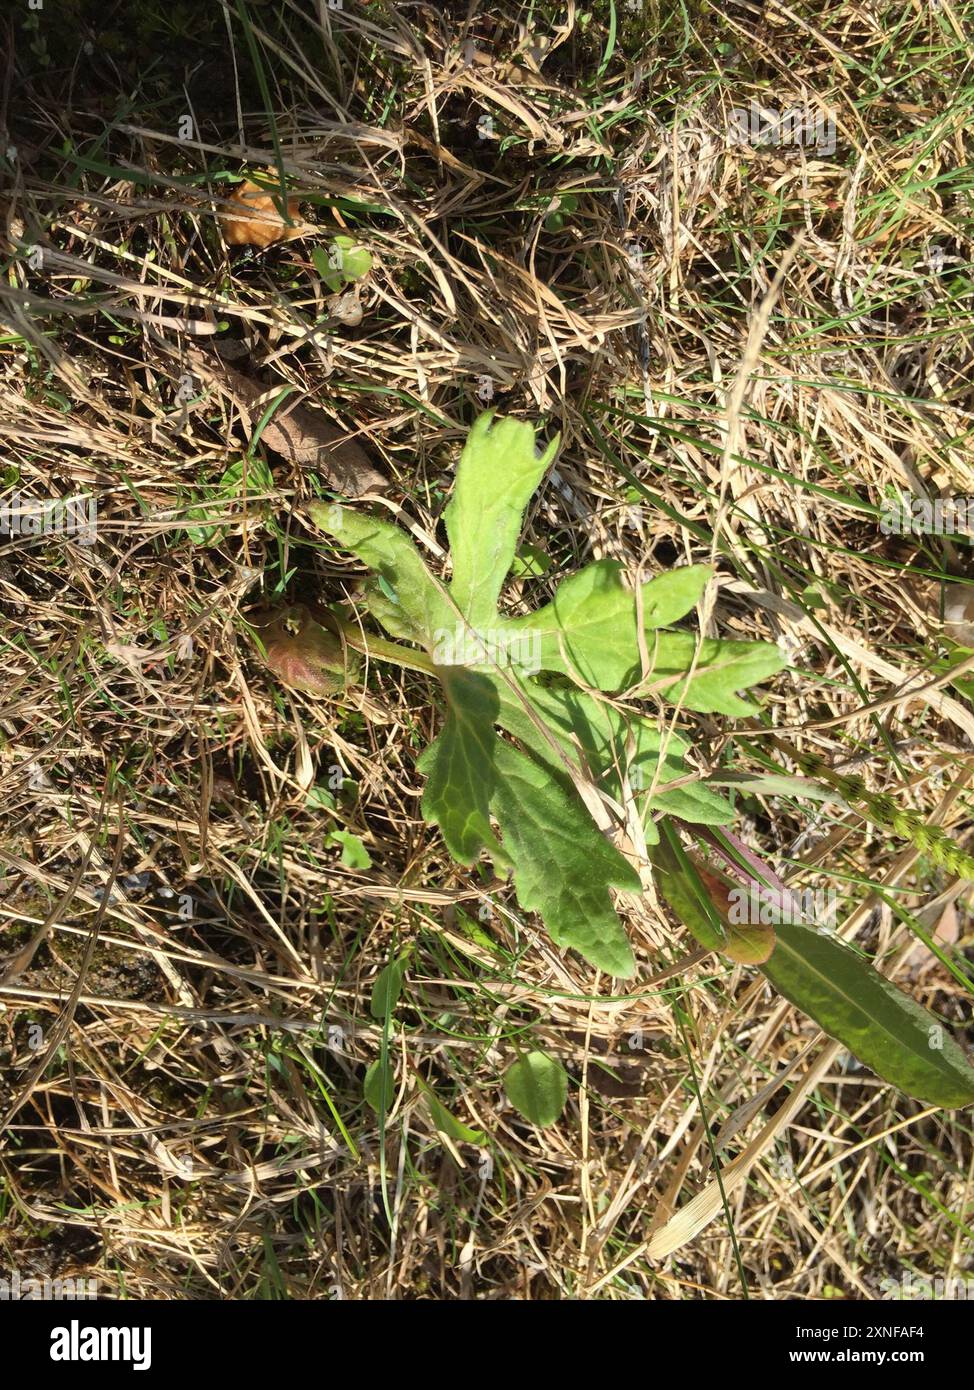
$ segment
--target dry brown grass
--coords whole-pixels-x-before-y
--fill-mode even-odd
[[[3,141],[18,149],[4,197],[0,431],[9,484],[40,497],[90,492],[98,499],[98,543],[6,539],[0,544],[2,833],[0,1035],[0,1268],[97,1276],[109,1297],[608,1298],[878,1298],[883,1277],[962,1274],[972,1263],[970,1114],[925,1110],[857,1068],[750,970],[704,956],[649,895],[626,908],[641,975],[620,995],[521,916],[509,887],[455,867],[419,815],[415,759],[437,726],[426,678],[372,666],[366,689],[343,705],[283,693],[262,671],[243,616],[269,594],[353,595],[358,569],[315,541],[293,510],[316,491],[308,469],[270,452],[274,488],[208,507],[224,534],[203,546],[186,533],[187,510],[242,452],[261,414],[200,382],[189,405],[175,399],[193,347],[222,352],[356,440],[393,482],[379,505],[402,510],[435,564],[438,515],[485,376],[497,407],[563,431],[563,451],[525,532],[553,561],[541,583],[514,582],[513,604],[589,558],[610,555],[649,572],[715,554],[722,578],[712,632],[782,641],[793,665],[766,694],[770,723],[824,755],[967,834],[974,725],[968,687],[914,690],[938,676],[939,590],[965,550],[884,537],[876,514],[890,488],[939,496],[973,493],[969,152],[963,127],[970,56],[963,14],[949,3],[912,10],[883,58],[893,7],[695,7],[690,18],[623,11],[619,45],[598,83],[606,10],[534,24],[551,41],[539,67],[517,8],[464,16],[446,6],[249,6],[281,154],[238,16],[219,7],[167,47],[152,4],[127,33],[79,0],[77,33],[46,34],[47,65],[15,19]],[[917,997],[971,1039],[970,996],[890,909],[892,894],[963,964],[972,958],[968,890],[835,804],[742,794],[740,832],[803,886],[838,892],[842,933],[885,958]],[[251,255],[227,250],[217,228],[232,186],[217,175],[281,169],[320,233],[352,227],[375,257],[356,328],[331,318],[306,237]],[[823,103],[838,119],[838,151],[741,153],[728,143],[727,111],[771,90]],[[499,1078],[522,1038],[563,1059],[575,1082],[563,1121],[537,1132],[505,1105]],[[360,1089],[383,1034],[368,1005],[376,972],[404,945],[413,953],[391,1043],[398,1093],[383,1134]],[[688,717],[699,770],[764,771],[718,718]],[[488,1139],[491,1162],[434,1126],[423,1086]],[[373,865],[350,871],[323,841],[333,823],[362,837]],[[332,814],[305,805],[335,767],[348,785]],[[790,249],[792,255],[762,334],[747,333]],[[941,50],[939,71],[904,76],[929,44]],[[577,200],[560,230],[545,219],[564,194]],[[178,139],[183,111],[194,114],[196,139]],[[867,75],[874,64],[896,85],[884,94]]]

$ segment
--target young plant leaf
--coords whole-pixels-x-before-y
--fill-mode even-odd
[[[355,242],[353,238],[346,235],[338,235],[333,240],[341,255],[341,272],[346,283],[353,283],[367,276],[372,269],[373,259],[371,253],[365,248]]]
[[[490,825],[490,800],[496,784],[494,753],[498,743],[493,731],[498,700],[489,682],[480,675],[458,668],[443,668],[441,677],[448,700],[448,711],[442,732],[418,760],[417,767],[428,779],[422,802],[423,815],[429,823],[438,825],[451,854],[462,864],[473,865],[483,848],[489,848],[494,859],[502,865],[510,862],[494,837]]]
[[[514,881],[519,903],[527,910],[539,911],[555,944],[576,948],[587,960],[614,977],[630,977],[635,967],[630,944],[611,903],[610,886],[636,893],[642,892],[639,875],[595,826],[581,801],[552,773],[506,742],[496,741],[495,764],[498,773],[491,805],[514,863]]]
[[[333,844],[342,846],[340,861],[344,867],[359,870],[368,870],[371,866],[371,858],[360,837],[346,830],[337,829],[330,832],[326,838],[326,844]]]
[[[334,811],[337,805],[334,793],[327,787],[317,784],[309,789],[305,802],[306,809],[314,809],[330,811]]]
[[[455,625],[457,615],[443,588],[429,573],[414,543],[401,529],[381,519],[332,503],[313,503],[309,510],[316,525],[358,556],[384,583],[382,612],[384,617],[390,607],[395,611],[394,626],[387,628],[394,636],[410,639],[433,648],[435,632]],[[375,612],[377,595],[374,590],[368,595],[369,607]]]
[[[450,595],[466,622],[475,628],[496,625],[498,598],[515,556],[524,510],[557,452],[557,436],[542,455],[536,454],[533,429],[513,419],[495,420],[490,413],[480,416],[470,431],[456,479],[453,495],[444,513],[453,567]]]
[[[382,1022],[393,1013],[400,997],[408,961],[408,955],[404,954],[398,958],[388,963],[379,973],[373,985],[370,1003],[370,1011],[373,1019]]]
[[[777,648],[769,643],[707,639],[700,641],[689,633],[657,632],[659,628],[684,616],[699,599],[712,572],[708,566],[689,566],[657,577],[642,587],[642,616],[649,667],[643,679],[635,596],[622,582],[622,567],[613,560],[598,560],[562,583],[551,604],[531,615],[503,622],[503,630],[510,634],[537,633],[541,643],[536,662],[541,670],[556,671],[603,691],[620,691],[641,681],[643,689],[691,710],[739,715],[754,713],[755,706],[734,694],[781,669],[785,662]],[[695,659],[693,674],[688,680],[678,679],[688,672]]]
[[[520,905],[541,913],[556,943],[576,950],[616,977],[632,973],[633,957],[610,897],[611,888],[639,891],[637,873],[596,827],[577,789],[584,778],[618,800],[624,789],[639,797],[660,890],[703,945],[744,963],[758,963],[783,993],[888,1080],[923,1099],[949,1106],[974,1100],[974,1072],[953,1040],[910,999],[837,941],[774,911],[774,921],[736,921],[730,909],[734,887],[765,882],[765,866],[732,836],[705,829],[732,820],[731,807],[686,775],[687,744],[669,728],[594,697],[592,688],[655,696],[693,711],[741,715],[755,708],[738,694],[785,664],[777,648],[767,643],[698,639],[692,632],[666,631],[698,602],[711,573],[702,565],[651,578],[636,595],[614,561],[598,561],[560,584],[551,602],[533,615],[508,619],[496,606],[512,564],[524,510],[554,453],[537,454],[530,425],[478,419],[463,454],[446,518],[454,568],[449,587],[431,575],[410,538],[389,523],[334,504],[313,504],[315,524],[364,561],[375,573],[364,599],[373,616],[392,636],[426,648],[422,664],[378,644],[375,655],[437,673],[446,693],[447,713],[441,732],[419,762],[428,779],[422,809],[460,863],[472,864],[485,848],[503,868],[511,864]],[[535,1123],[552,1123],[564,1106],[568,1081],[558,1062],[533,1052],[513,1065],[504,1081],[513,1104]],[[666,815],[705,827],[699,834],[724,858],[724,869],[686,853]],[[763,884],[783,910],[790,891],[773,877]]]
[[[719,713],[734,717],[744,717],[755,714],[756,707],[753,702],[740,698],[735,692],[762,681],[782,668],[786,662],[776,647],[768,643],[706,639],[700,641],[690,633],[666,632],[660,633],[650,652],[651,670],[643,688],[657,689],[668,702],[681,704],[684,709],[699,712]],[[695,658],[694,674],[686,679],[674,679],[689,670]]]
[[[388,1061],[384,1068],[380,1057],[369,1065],[363,1083],[363,1095],[366,1102],[376,1114],[388,1113],[394,1101],[395,1093],[395,1083],[392,1068]]]
[[[309,510],[316,525],[368,565],[375,577],[363,594],[369,611],[391,636],[426,648],[425,660],[443,684],[447,709],[441,732],[417,763],[428,779],[422,803],[425,819],[438,826],[453,857],[471,866],[486,849],[501,870],[511,867],[520,906],[540,912],[554,940],[617,977],[632,974],[634,958],[612,903],[611,888],[640,892],[640,877],[597,827],[576,788],[587,782],[619,800],[627,770],[633,770],[648,843],[656,839],[656,816],[677,812],[687,821],[724,825],[734,813],[724,800],[687,778],[684,741],[647,718],[619,711],[556,675],[580,678],[587,685],[616,691],[643,676],[642,650],[650,651],[652,672],[665,699],[681,679],[694,709],[752,709],[733,693],[783,665],[777,648],[759,643],[697,642],[691,633],[663,633],[660,625],[683,618],[698,601],[712,571],[696,565],[648,580],[637,596],[613,561],[598,561],[560,585],[551,603],[535,614],[511,620],[497,609],[502,587],[513,565],[525,508],[554,456],[556,444],[539,454],[531,425],[486,414],[475,422],[461,457],[452,498],[444,513],[453,574],[448,586],[431,574],[410,537],[389,522],[336,504],[314,503]]]
[[[659,575],[644,585],[642,591],[643,621],[648,630],[667,626],[685,617],[700,600],[707,583],[713,574],[710,566],[692,565],[677,568]]]
[[[560,1118],[567,1100],[568,1076],[561,1064],[541,1051],[533,1050],[514,1062],[504,1075],[504,1089],[509,1101],[521,1115],[535,1125],[542,1128],[553,1124]]]
[[[347,235],[334,236],[328,248],[317,246],[312,251],[312,260],[322,281],[333,294],[342,290],[345,286],[363,278],[369,274],[373,263],[371,254]]]
[[[654,816],[664,810],[690,822],[723,825],[735,819],[730,805],[699,782],[688,783],[684,758],[689,745],[670,730],[661,733],[654,721],[623,711],[572,686],[542,686],[532,681],[520,683],[524,698],[517,698],[508,682],[493,680],[499,703],[498,722],[540,761],[548,764],[561,776],[565,768],[556,758],[548,739],[541,735],[527,708],[542,716],[548,734],[569,758],[576,757],[579,746],[600,787],[617,800],[622,796],[622,771],[627,770],[629,783],[641,808],[647,844],[654,844],[658,838]],[[666,789],[668,783],[680,779],[685,784],[671,792]]]
[[[639,678],[641,669],[636,602],[633,591],[622,583],[623,567],[615,560],[598,560],[562,582],[551,603],[533,614],[503,623],[509,633],[538,632],[540,640],[539,668],[577,675],[584,683],[605,691],[621,690]],[[642,586],[642,615],[646,633],[685,616],[699,599],[713,571],[707,566],[690,566],[661,575]],[[651,662],[654,642],[650,635],[647,642]]]
[[[778,991],[880,1076],[903,1091],[930,1104],[952,1109],[974,1102],[974,1070],[957,1043],[929,1013],[835,936],[801,925],[783,922],[777,925],[777,946],[762,970]]]
[[[342,288],[344,281],[341,273],[340,262],[334,263],[332,254],[327,247],[317,246],[311,250],[312,261],[322,282],[331,293],[337,293]]]
[[[487,1137],[483,1131],[472,1129],[456,1119],[438,1098],[430,1087],[419,1079],[419,1085],[428,1108],[435,1127],[454,1142],[471,1144],[482,1148],[487,1142]]]

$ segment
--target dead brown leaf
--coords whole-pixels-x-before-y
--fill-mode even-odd
[[[360,445],[327,420],[319,411],[285,401],[268,422],[261,435],[261,441],[268,447],[299,466],[313,469],[336,490],[349,497],[356,497],[368,492],[384,491],[388,486],[387,478],[374,467]],[[238,407],[248,412],[259,404],[266,405],[273,394],[273,389],[231,367],[215,355],[192,348],[189,352],[196,369],[232,399]]]
[[[220,219],[225,241],[230,245],[251,245],[265,247],[282,240],[289,240],[306,235],[313,228],[301,221],[298,210],[300,200],[296,195],[287,198],[287,216],[295,225],[289,225],[282,217],[273,197],[264,189],[248,180],[240,184],[229,200],[238,206],[241,211],[222,213]]]

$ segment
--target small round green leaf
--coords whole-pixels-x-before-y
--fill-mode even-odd
[[[363,279],[371,271],[373,260],[370,252],[359,246],[353,246],[348,249],[342,248],[342,273],[346,281],[353,282]]]
[[[544,1127],[554,1124],[561,1115],[567,1100],[568,1076],[559,1062],[540,1051],[535,1050],[523,1056],[510,1067],[504,1076],[504,1089],[509,1100],[518,1112],[535,1125]]]

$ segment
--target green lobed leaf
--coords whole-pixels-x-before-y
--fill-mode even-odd
[[[648,630],[670,625],[686,616],[700,600],[713,572],[709,565],[692,565],[681,567],[662,573],[643,585],[642,603],[644,625]]]
[[[441,829],[446,846],[459,862],[470,865],[486,849],[500,866],[512,865],[519,904],[541,914],[556,944],[572,948],[614,976],[627,976],[635,969],[631,949],[612,905],[611,887],[640,892],[639,876],[596,826],[566,770],[566,763],[620,801],[624,782],[636,796],[650,844],[657,838],[656,817],[665,813],[703,824],[725,824],[734,817],[730,805],[698,781],[667,789],[669,783],[686,780],[685,741],[642,716],[593,698],[570,679],[606,689],[621,689],[642,675],[637,613],[641,610],[647,649],[661,693],[669,697],[699,648],[699,668],[687,687],[688,708],[751,710],[732,693],[782,664],[777,649],[766,644],[698,642],[690,633],[659,632],[660,625],[680,620],[699,601],[712,570],[693,565],[649,580],[638,596],[623,584],[621,565],[601,560],[560,584],[552,602],[536,614],[510,620],[497,613],[498,597],[514,558],[524,511],[557,446],[536,453],[532,426],[486,414],[474,424],[459,464],[453,496],[444,514],[454,570],[448,591],[430,574],[412,541],[397,527],[337,504],[313,503],[310,514],[320,527],[364,561],[376,574],[365,595],[370,611],[392,636],[424,645],[432,658],[447,696],[447,715],[439,735],[417,764],[428,779],[423,799],[423,816]],[[525,753],[496,735],[497,725],[515,737]],[[532,678],[539,669],[557,673],[540,681]],[[491,817],[500,827],[502,844],[493,835]]]
[[[640,876],[595,825],[581,801],[552,772],[506,742],[498,741],[495,751],[496,781],[490,805],[503,834],[505,848],[512,858],[518,903],[525,909],[539,911],[555,944],[575,948],[588,960],[615,977],[631,977],[635,967],[631,947],[610,899],[609,886],[641,893]]]
[[[774,644],[698,638],[692,633],[658,631],[662,626],[684,617],[699,599],[712,572],[708,566],[688,566],[656,577],[642,586],[643,622],[648,671],[643,679],[635,594],[622,583],[623,567],[616,561],[601,559],[561,583],[551,603],[533,614],[499,621],[503,631],[535,638],[537,666],[542,670],[560,672],[585,685],[605,691],[620,691],[641,682],[641,689],[696,712],[712,712],[738,716],[754,713],[755,705],[735,695],[781,669],[786,662]],[[692,678],[684,678],[695,659]]]
[[[560,584],[551,603],[531,614],[502,622],[505,631],[537,634],[540,642],[539,669],[563,672],[603,691],[622,690],[639,678],[641,668],[635,592],[623,583],[624,568],[618,561],[604,559],[589,565]],[[709,565],[684,567],[656,577],[642,586],[642,613],[645,633],[684,617],[697,603],[712,573]],[[651,657],[654,643],[650,637],[648,644]]]
[[[776,989],[883,1079],[924,1102],[954,1109],[974,1102],[974,1069],[950,1034],[926,1010],[832,934],[783,921],[776,926],[777,946],[770,959],[760,968]]]
[[[769,643],[696,638],[692,633],[662,632],[657,634],[649,652],[650,674],[640,688],[644,691],[655,690],[670,702],[696,712],[719,713],[735,717],[751,715],[757,710],[753,702],[739,698],[735,693],[763,680],[780,670],[786,663],[777,647]],[[696,656],[694,675],[688,679],[675,679],[688,671]]]
[[[496,721],[497,697],[489,681],[477,674],[459,667],[439,669],[448,701],[448,711],[441,733],[419,759],[416,766],[428,779],[421,806],[427,822],[438,825],[451,854],[462,864],[472,865],[485,847],[499,863],[508,862],[490,828],[490,799],[497,781],[494,753],[498,742],[493,726]]]
[[[656,843],[654,816],[659,812],[674,814],[689,822],[728,825],[735,818],[732,806],[698,781],[667,792],[667,783],[687,777],[684,759],[689,745],[671,730],[661,732],[656,722],[597,700],[574,687],[545,687],[524,678],[516,683],[537,713],[543,716],[545,727],[568,758],[576,758],[579,746],[597,785],[618,800],[622,797],[622,770],[628,768],[628,778],[641,812],[648,843]],[[541,735],[525,707],[507,683],[497,678],[493,684],[498,696],[498,721],[537,757],[560,773],[563,769],[547,740]]]
[[[528,713],[527,705],[537,713],[557,745],[571,758],[577,758],[579,746],[594,777],[599,780],[617,766],[641,763],[644,769],[657,763],[665,743],[667,762],[664,770],[674,777],[686,775],[681,758],[688,745],[676,735],[662,736],[655,721],[623,711],[572,686],[547,686],[521,676],[510,683],[496,675],[492,681],[498,697],[498,722],[539,757],[561,770],[562,765]],[[640,776],[648,787],[650,783],[645,770]]]
[[[412,540],[397,526],[337,503],[314,502],[309,506],[309,513],[316,525],[352,552],[384,579],[393,598],[386,601],[400,610],[404,631],[392,632],[396,637],[413,633],[432,649],[434,632],[456,625],[457,616],[441,587],[430,574]]]
[[[469,624],[478,629],[494,623],[501,587],[512,566],[525,509],[558,449],[557,437],[542,455],[536,455],[533,428],[513,419],[496,420],[491,411],[480,416],[471,429],[459,463],[452,498],[444,513],[453,567],[450,593]]]

